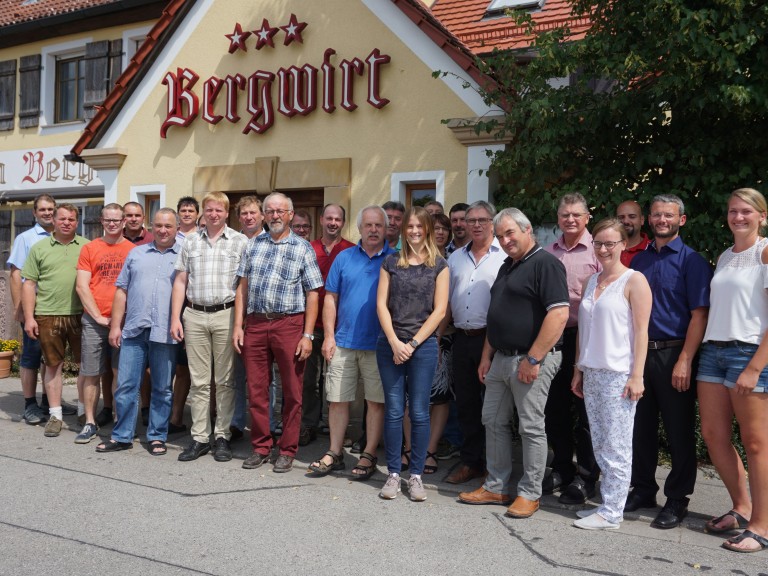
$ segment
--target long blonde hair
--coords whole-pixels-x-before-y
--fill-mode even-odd
[[[411,217],[415,216],[423,227],[425,238],[424,244],[427,254],[424,264],[429,267],[434,267],[439,251],[435,241],[434,229],[432,217],[424,208],[416,206],[409,209],[405,213],[401,227],[400,235],[401,239],[401,248],[397,264],[398,268],[407,268],[409,264],[408,260],[410,256],[415,254],[413,249],[407,240],[407,228]]]

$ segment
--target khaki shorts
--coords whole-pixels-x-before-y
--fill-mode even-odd
[[[44,365],[52,367],[57,366],[64,361],[66,344],[69,344],[75,362],[79,364],[81,359],[81,315],[56,316],[36,316],[35,319],[38,325],[38,338],[40,343]]]
[[[100,376],[108,371],[108,366],[117,368],[119,360],[119,350],[110,346],[109,341],[109,328],[101,326],[89,314],[83,313],[81,321],[81,350],[82,360],[79,373],[84,376]]]
[[[326,390],[326,397],[329,402],[351,402],[355,400],[359,380],[363,380],[365,400],[384,404],[384,393],[378,369],[375,350],[359,350],[337,347],[334,355],[327,368],[325,384]]]

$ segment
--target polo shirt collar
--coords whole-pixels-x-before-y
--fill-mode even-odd
[[[512,264],[511,268],[519,266],[526,262],[526,261],[539,251],[543,249],[540,245],[536,242],[528,253],[525,254],[519,261],[515,261],[512,257],[508,256],[506,260],[507,260]]]
[[[390,247],[388,243],[385,238],[384,246],[381,250],[373,255],[371,259],[382,256],[384,256],[397,251]],[[362,246],[362,242],[360,239],[357,244],[359,251],[363,253],[367,257],[369,256]]]
[[[67,244],[65,244],[56,239],[52,233],[49,238],[51,245],[58,244],[63,245],[67,245],[72,243],[77,244],[81,244],[80,239],[83,238],[76,234],[73,239],[72,241]]]

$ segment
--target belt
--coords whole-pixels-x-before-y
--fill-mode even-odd
[[[254,312],[248,315],[249,316],[261,319],[273,320],[285,318],[289,316],[293,316],[297,314],[270,312],[264,313],[258,312]]]
[[[195,310],[210,313],[216,312],[232,308],[236,303],[233,301],[221,304],[208,306],[195,304],[188,301],[187,306]]]
[[[649,340],[648,345],[648,350],[659,350],[669,348],[680,347],[684,345],[685,341],[684,339],[677,339],[673,340],[667,340],[657,341]]]
[[[528,355],[529,351],[523,350],[514,349],[510,350],[504,349],[497,349],[496,352],[500,353],[505,356],[517,356]],[[562,345],[556,345],[546,354],[557,352],[562,349]]]
[[[483,327],[481,328],[467,329],[461,328],[457,328],[457,332],[458,331],[468,336],[472,337],[476,336],[485,335],[487,328]]]
[[[753,344],[746,342],[737,340],[729,341],[715,341],[711,340],[706,342],[718,348],[725,348],[743,346],[758,346],[757,344]]]

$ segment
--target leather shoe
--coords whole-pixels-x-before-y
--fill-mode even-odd
[[[542,483],[542,494],[551,494],[556,491],[562,488],[566,484],[563,480],[562,475],[558,472],[553,470],[550,474],[546,475]]]
[[[224,462],[232,460],[232,453],[229,441],[227,441],[225,437],[220,437],[215,439],[213,451],[214,456],[214,460],[218,462]]]
[[[299,446],[303,447],[308,445],[312,442],[317,439],[317,432],[315,428],[302,426],[300,429],[300,433],[298,442]]]
[[[192,461],[198,459],[199,457],[208,453],[211,447],[209,443],[201,443],[197,441],[193,441],[193,443],[186,448],[178,457],[178,461]]]
[[[468,482],[470,480],[477,478],[484,477],[486,473],[485,471],[462,463],[458,468],[445,479],[445,482],[452,484],[460,484]]]
[[[558,500],[560,503],[568,505],[577,505],[584,504],[587,499],[595,496],[595,482],[591,481],[587,482],[582,478],[577,475],[572,481],[562,492]]]
[[[633,490],[628,496],[624,508],[624,512],[633,512],[643,508],[655,508],[657,505],[655,497],[645,497]]]
[[[529,500],[521,496],[517,496],[517,497],[511,506],[507,509],[506,516],[514,518],[527,518],[533,515],[539,508],[539,500]]]
[[[687,505],[687,499],[668,499],[662,509],[651,524],[652,527],[660,529],[671,529],[680,525],[687,514],[688,510]]]
[[[463,492],[459,494],[458,499],[464,503],[477,505],[490,504],[498,504],[506,506],[509,506],[512,501],[511,497],[507,494],[499,494],[491,492],[482,487],[470,492]]]
[[[247,469],[255,469],[260,467],[264,463],[269,461],[270,453],[263,455],[254,451],[250,456],[245,459],[242,465],[242,468]]]
[[[229,430],[231,435],[230,438],[230,442],[233,442],[243,437],[244,436],[244,432],[238,428],[234,426],[230,426]]]
[[[288,455],[280,454],[277,459],[273,467],[273,472],[280,473],[284,473],[290,471],[292,468],[294,458]]]

